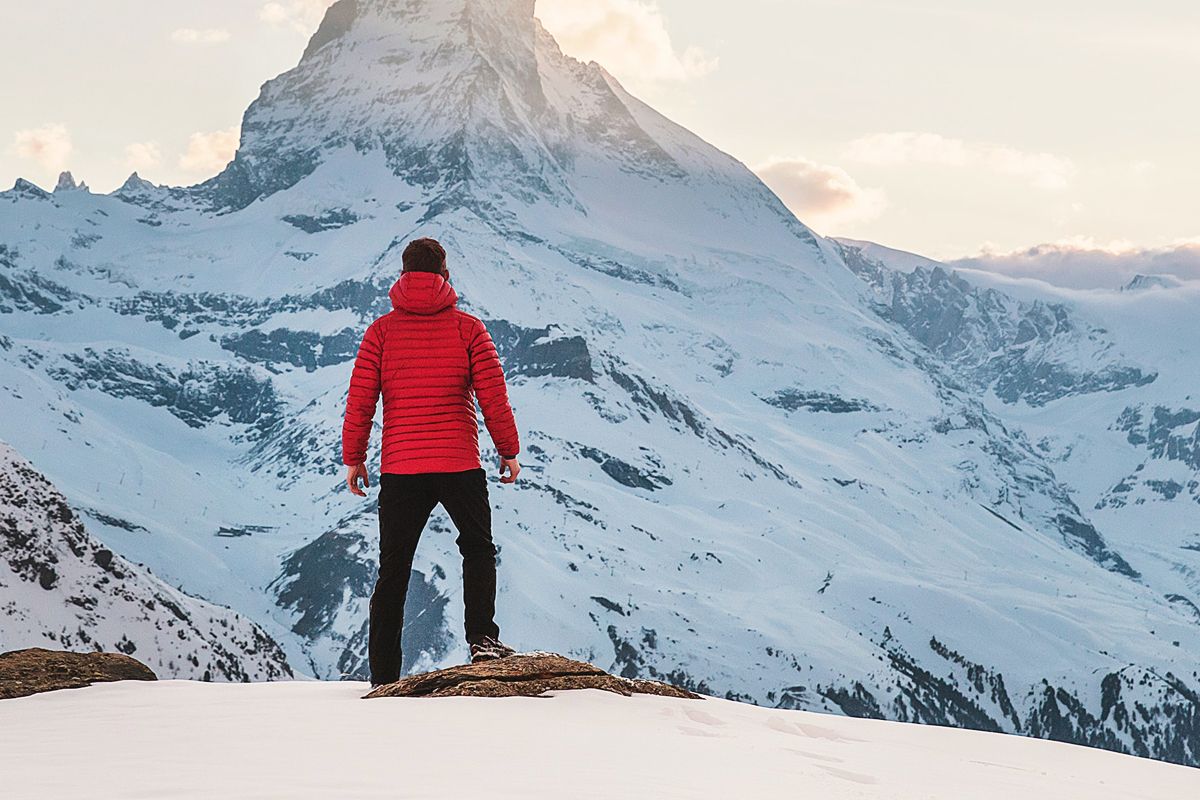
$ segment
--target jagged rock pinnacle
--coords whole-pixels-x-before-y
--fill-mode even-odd
[[[72,191],[80,190],[81,191],[89,191],[86,182],[76,183],[75,179],[70,171],[62,171],[59,176],[54,190],[55,192]]]

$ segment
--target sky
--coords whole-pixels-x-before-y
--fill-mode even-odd
[[[537,0],[537,13],[569,54],[604,64],[635,94],[755,170],[805,222],[822,234],[861,238],[945,260],[964,259],[1036,273],[1079,253],[1151,263],[1184,263],[1177,271],[1200,277],[1200,148],[1195,76],[1200,73],[1200,5],[1188,0],[904,0]],[[0,184],[24,177],[49,188],[63,168],[98,191],[111,191],[133,171],[157,183],[192,184],[219,172],[236,148],[240,116],[263,82],[294,65],[329,0],[102,0],[5,0],[0,6],[0,30],[15,32],[0,50],[5,98],[0,123]]]

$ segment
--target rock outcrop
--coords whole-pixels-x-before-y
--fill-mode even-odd
[[[123,654],[109,653],[80,653],[31,648],[0,654],[0,699],[22,697],[61,689],[85,687],[94,683],[127,680],[153,681],[158,679],[151,669],[136,659]]]
[[[375,688],[365,698],[471,696],[482,697],[539,696],[549,691],[577,689],[599,689],[627,696],[634,694],[650,694],[680,698],[699,699],[699,695],[678,687],[656,681],[624,678],[612,675],[597,667],[552,653],[535,652],[514,655],[506,658],[454,667],[404,678],[394,683]]]

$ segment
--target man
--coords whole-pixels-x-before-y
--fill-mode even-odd
[[[411,242],[402,254],[403,272],[389,293],[394,310],[371,324],[362,340],[352,374],[343,428],[343,456],[350,492],[364,498],[367,485],[366,451],[378,397],[383,394],[382,458],[379,503],[380,553],[379,575],[370,601],[369,662],[373,685],[392,683],[400,678],[404,602],[417,543],[433,508],[440,502],[458,531],[457,543],[463,558],[465,626],[472,662],[504,657],[515,652],[501,642],[495,621],[496,565],[486,473],[481,467],[475,397],[481,406],[489,434],[500,456],[500,483],[514,484],[520,471],[518,433],[496,347],[481,320],[457,308],[457,294],[450,284],[444,248],[434,239],[424,238]]]

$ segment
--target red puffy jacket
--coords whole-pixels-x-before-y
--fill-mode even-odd
[[[343,428],[343,464],[363,464],[379,393],[383,393],[382,473],[462,472],[481,467],[475,394],[483,411],[486,426],[500,456],[515,457],[519,451],[519,438],[503,372],[493,341],[481,319],[458,309],[455,289],[439,274],[405,271],[389,292],[395,310],[371,323],[363,338],[352,373]]]

